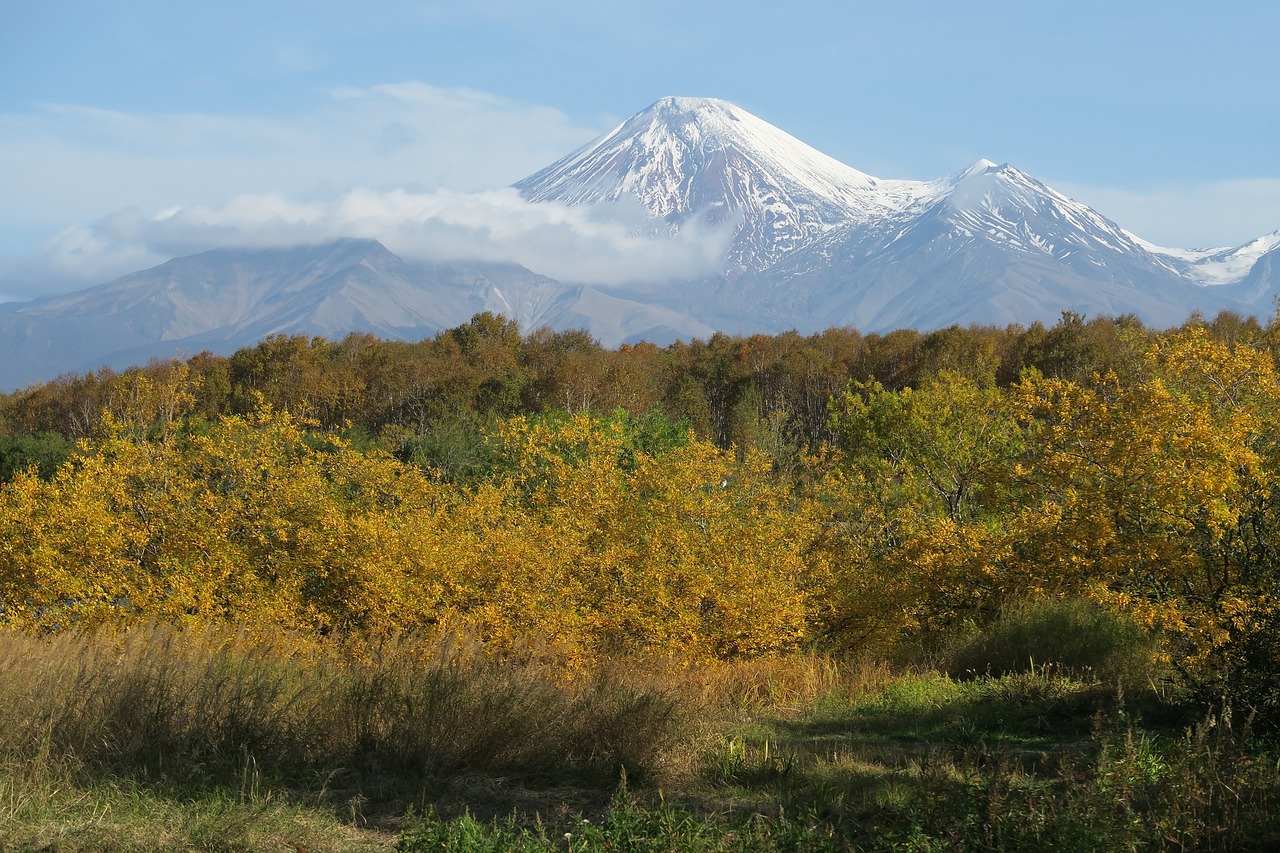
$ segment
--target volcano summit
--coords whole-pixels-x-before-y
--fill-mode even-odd
[[[505,314],[526,328],[585,328],[607,345],[643,340],[662,343],[712,334],[819,330],[837,325],[882,332],[898,328],[935,329],[951,325],[1052,323],[1066,310],[1085,315],[1133,314],[1159,327],[1180,323],[1192,312],[1270,313],[1280,286],[1280,231],[1235,247],[1186,250],[1157,247],[1012,165],[982,160],[949,176],[927,181],[881,179],[834,160],[748,112],[719,99],[665,97],[596,140],[513,185],[523,200],[509,200],[550,223],[582,209],[588,226],[603,222],[657,254],[677,240],[713,261],[688,276],[620,284],[555,280],[544,270],[486,259],[441,261],[404,238],[434,222],[414,220],[391,252],[363,228],[358,240],[248,248],[226,244],[75,293],[0,306],[0,389],[61,374],[209,350],[226,353],[268,334],[339,334],[360,330],[403,339],[429,336],[487,310]]]

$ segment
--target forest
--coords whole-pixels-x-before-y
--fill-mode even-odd
[[[35,808],[33,790],[70,790],[87,802],[170,790],[196,804],[176,819],[172,849],[202,848],[191,811],[240,786],[210,832],[236,849],[320,849],[1240,849],[1280,842],[1270,815],[1280,795],[1280,382],[1280,324],[1226,313],[1158,331],[1133,318],[1064,316],[1054,325],[739,336],[605,349],[583,331],[530,331],[491,313],[420,342],[275,336],[227,357],[209,354],[60,378],[0,396],[0,691],[0,822],[18,827],[0,843],[54,849],[145,849],[117,821],[73,841],[72,819]],[[462,748],[460,730],[483,718],[503,727]],[[269,812],[282,828],[263,841],[248,826]],[[484,792],[460,790],[458,778],[483,780]]]

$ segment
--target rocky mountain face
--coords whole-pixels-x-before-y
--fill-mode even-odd
[[[1229,307],[1247,311],[1229,294],[1195,285],[1100,214],[1061,195],[1012,166],[982,162],[944,181],[944,191],[913,209],[868,225],[850,224],[837,229],[743,282],[736,304],[760,304],[776,325],[810,328],[810,317],[822,317],[827,325],[848,325],[877,332],[906,327],[931,329],[951,325],[1053,322],[1065,309],[1088,315],[1133,313],[1156,325],[1175,325],[1196,309],[1209,313]]]
[[[406,262],[374,241],[353,239],[286,249],[219,249],[183,258],[84,291],[0,307],[0,390],[60,374],[211,350],[225,353],[278,332],[340,336],[356,329],[394,338],[426,337],[487,310],[516,319],[523,328],[585,328],[608,346],[644,339],[662,343],[726,332],[812,331],[846,325],[873,332],[909,327],[925,330],[951,325],[1053,322],[1067,309],[1087,316],[1132,314],[1161,327],[1181,322],[1194,310],[1269,314],[1280,287],[1280,231],[1238,247],[1186,250],[1157,247],[1009,164],[986,161],[934,181],[883,180],[840,163],[732,104],[713,99],[663,98],[597,140],[514,185],[528,202],[579,205],[641,204],[653,218],[643,233],[656,241],[699,228],[731,228],[733,235],[719,276],[608,287],[558,282],[512,263],[423,264]]]

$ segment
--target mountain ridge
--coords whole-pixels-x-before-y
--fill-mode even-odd
[[[1194,311],[1251,313],[1280,293],[1280,230],[1230,249],[1182,250],[1156,246],[1014,166],[983,160],[934,181],[886,180],[845,165],[725,100],[663,97],[607,133],[513,185],[528,204],[594,205],[606,219],[613,203],[639,203],[652,217],[644,233],[657,242],[702,226],[734,229],[719,275],[615,285],[557,281],[517,264],[489,262],[431,263],[406,260],[374,240],[355,238],[274,249],[219,248],[181,258],[75,293],[0,306],[0,387],[13,387],[61,373],[201,350],[230,351],[271,334],[341,335],[356,330],[397,338],[428,337],[486,310],[507,315],[525,327],[585,328],[608,346],[646,339],[661,343],[725,332],[817,331],[832,326],[856,326],[864,331],[1054,321],[1064,310],[1082,314],[1134,314],[1153,324],[1175,325]]]
[[[674,310],[640,303],[584,285],[566,285],[513,264],[486,262],[454,263],[409,263],[371,239],[344,238],[322,244],[284,248],[216,249],[184,257],[77,292],[0,306],[0,388],[11,389],[68,372],[124,367],[155,357],[187,356],[204,350],[225,354],[274,334],[303,334],[339,337],[356,330],[399,339],[421,339],[462,323],[483,310],[506,314],[526,328],[603,326],[617,344],[647,336],[663,340],[712,334],[712,329]],[[609,309],[597,323],[593,303]]]
[[[1064,309],[1084,313],[1133,313],[1156,322],[1177,322],[1193,311],[1248,310],[1259,288],[1210,291],[1167,256],[1092,209],[1065,196],[1011,164],[985,160],[933,181],[888,181],[823,159],[845,190],[837,194],[812,177],[819,172],[787,167],[810,156],[810,147],[737,108],[712,99],[670,98],[661,100],[588,145],[515,185],[528,199],[577,204],[623,197],[638,183],[666,188],[668,197],[634,194],[658,218],[674,207],[686,215],[699,210],[672,189],[687,186],[720,187],[721,196],[702,199],[703,208],[723,207],[744,217],[724,269],[728,285],[707,290],[707,303],[690,310],[742,328],[815,330],[829,325],[854,325],[870,332],[894,326],[935,326],[958,322],[1029,322],[1055,319]],[[716,171],[719,162],[690,154],[688,127],[705,120],[710,127],[705,136],[744,152],[733,185],[754,187],[754,199],[731,193]],[[776,216],[777,187],[786,183],[785,214]]]

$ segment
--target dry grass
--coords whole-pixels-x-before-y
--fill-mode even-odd
[[[567,682],[549,670],[488,659],[471,646],[453,642],[323,642],[279,632],[257,633],[210,625],[180,629],[162,624],[108,632],[38,636],[10,631],[0,633],[0,753],[29,756],[42,748],[103,772],[176,777],[238,769],[250,759],[276,783],[319,771],[383,778],[389,774],[442,775],[462,768],[523,773],[536,776],[614,774],[622,766],[637,774],[648,771],[675,732],[676,704],[657,686],[635,687],[599,674]]]
[[[886,669],[809,656],[683,666],[660,660],[603,662],[586,673],[487,657],[478,644],[456,637],[373,641],[330,638],[217,624],[153,624],[46,635],[0,629],[0,809],[31,830],[26,841],[76,826],[81,838],[95,834],[83,821],[112,825],[124,802],[148,802],[139,833],[191,840],[215,814],[232,838],[266,822],[265,811],[296,806],[318,810],[341,822],[391,828],[411,808],[496,816],[516,813],[554,818],[603,808],[622,773],[635,785],[677,785],[698,775],[705,755],[727,727],[803,713],[827,694],[858,695],[877,688],[890,676]],[[173,799],[189,801],[183,819],[165,816]],[[131,849],[128,840],[103,844]]]
[[[28,827],[19,847],[74,829],[80,838],[98,837],[91,824],[128,827],[116,820],[126,802],[145,801],[139,834],[175,838],[178,848],[208,834],[211,820],[221,833],[242,839],[274,809],[285,809],[274,823],[297,821],[293,807],[305,807],[347,823],[383,825],[457,787],[461,779],[516,780],[519,786],[611,790],[621,770],[640,780],[657,771],[684,721],[672,696],[655,684],[635,685],[616,680],[608,669],[567,680],[561,671],[488,659],[474,645],[444,639],[428,642],[335,640],[218,626],[146,626],[47,636],[0,630],[0,824]],[[102,846],[145,850],[126,838],[100,839]]]
[[[1133,721],[1099,681],[1066,677],[1056,667],[960,681],[930,670],[896,673],[884,665],[802,656],[687,666],[657,660],[610,661],[584,672],[490,658],[477,644],[454,638],[373,642],[210,625],[146,626],[45,636],[0,629],[0,849],[97,850],[308,850],[562,849],[565,829],[619,849],[972,849],[1108,849],[1245,848],[1280,840],[1265,829],[1280,789],[1274,754],[1254,745],[1246,727],[1220,715],[1187,732],[1149,729]]]

